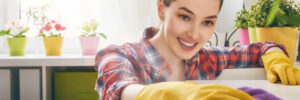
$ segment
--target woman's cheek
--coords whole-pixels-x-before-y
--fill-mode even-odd
[[[206,28],[208,29],[204,29],[206,30],[202,36],[206,38],[205,39],[207,42],[212,36],[214,32],[214,29],[212,28]]]
[[[174,33],[174,35],[181,35],[179,34],[186,32],[184,31],[188,29],[188,24],[186,22],[182,21],[178,20],[180,19],[173,18],[171,22],[170,20],[169,27],[170,25],[169,30],[173,32],[171,33]]]

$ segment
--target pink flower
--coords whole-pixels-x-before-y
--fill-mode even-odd
[[[56,21],[54,20],[52,20],[48,22],[38,31],[40,31],[39,35],[40,34],[44,36],[48,36],[46,37],[50,36],[54,36],[59,35],[59,36],[61,35],[60,31],[62,31],[66,29],[67,28],[63,26]]]
[[[56,23],[56,21],[54,20],[52,20],[51,23]]]
[[[18,28],[19,30],[23,30],[25,28],[21,25],[19,25]]]
[[[14,24],[16,26],[20,26],[20,23],[17,21],[15,21]]]
[[[60,24],[55,24],[55,27],[56,31],[61,31],[66,29],[66,27],[65,27]]]
[[[7,31],[9,30],[9,33],[7,34],[14,36],[21,35],[23,35],[19,33],[23,32],[21,33],[26,33],[27,32],[29,28],[22,23],[23,22],[13,20],[11,21],[5,25],[4,30]]]
[[[42,27],[39,31],[39,34],[42,34],[44,29]]]
[[[47,23],[45,27],[43,27],[46,31],[50,31],[52,28],[51,24],[49,23],[50,24]]]
[[[62,28],[61,24],[55,24],[55,28],[57,32],[58,31],[63,30],[60,28]]]
[[[14,20],[12,20],[11,23],[13,25],[15,25],[16,21]]]
[[[62,27],[61,30],[66,30],[66,27]]]
[[[12,25],[9,23],[7,25],[6,23],[4,30],[9,30]]]

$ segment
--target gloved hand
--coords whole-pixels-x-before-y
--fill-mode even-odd
[[[270,52],[263,55],[262,58],[264,66],[265,69],[267,74],[267,78],[269,81],[274,83],[278,81],[279,78],[283,84],[288,85],[286,84],[295,85],[297,84],[300,85],[300,70],[292,64],[288,57],[282,52],[276,51],[272,51],[274,52]]]
[[[136,97],[135,100],[254,100],[256,99],[245,92],[244,91],[225,86],[216,84],[212,84],[200,85],[196,83],[192,82],[161,82],[163,83],[159,83],[147,85],[142,89]]]

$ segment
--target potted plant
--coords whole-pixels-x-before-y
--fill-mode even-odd
[[[237,13],[237,16],[235,20],[235,27],[238,28],[238,32],[240,40],[240,45],[249,45],[249,40],[248,25],[249,15],[247,10],[243,9],[241,11]]]
[[[26,43],[26,36],[23,34],[26,33],[29,29],[29,28],[23,25],[21,22],[17,21],[13,21],[9,22],[9,23],[5,25],[5,29],[0,31],[0,36],[6,35],[10,37],[7,38],[8,48],[9,46],[9,52],[10,56],[23,56],[25,55]]]
[[[46,55],[47,56],[60,56],[61,54],[61,52],[63,41],[62,33],[60,33],[66,29],[67,28],[61,25],[61,24],[54,20],[52,20],[48,22],[43,26],[42,27],[39,31],[39,35],[42,36],[43,36],[43,41],[45,49]]]
[[[251,7],[250,12],[250,23],[254,25],[256,28],[257,41],[263,42],[266,41],[270,41],[281,44],[285,45],[291,61],[294,62],[295,56],[295,52],[297,44],[298,36],[298,31],[300,24],[300,4],[296,4],[294,1],[276,0],[257,0],[255,5]]]
[[[103,37],[105,39],[107,38],[105,34],[98,32],[97,33],[98,24],[95,19],[92,19],[89,21],[84,22],[81,28],[82,32],[82,34],[80,36],[80,42],[82,50],[82,54],[85,55],[95,55],[97,52],[99,41],[99,36]]]
[[[255,0],[255,5],[252,5],[249,11],[248,27],[250,42],[251,43],[257,42],[256,30],[255,30],[257,26],[260,26],[260,22],[265,20],[265,18],[267,15],[266,10],[270,10],[266,8],[268,8],[270,7],[265,5],[271,3],[271,0]]]

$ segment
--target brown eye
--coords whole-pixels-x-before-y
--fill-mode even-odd
[[[206,26],[212,26],[214,23],[211,21],[205,21],[202,23]]]
[[[185,21],[189,21],[190,19],[190,17],[185,15],[179,15],[180,19],[181,19]]]

